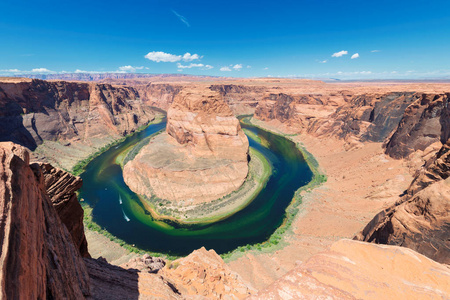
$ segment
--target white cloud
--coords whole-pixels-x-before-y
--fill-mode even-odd
[[[30,71],[33,73],[56,73],[46,68],[35,68]]]
[[[333,54],[332,53],[332,57],[342,57],[343,55],[347,55],[348,53],[348,51],[344,50],[337,52]]]
[[[226,67],[222,67],[221,66],[220,71],[231,71],[231,69],[229,67],[225,66]]]
[[[351,58],[351,59],[355,59],[360,57],[359,53],[356,53],[352,55]]]
[[[243,66],[241,65],[243,64],[237,64],[233,66],[233,69],[239,71],[241,70]]]
[[[327,60],[322,60],[324,61],[319,61],[319,63],[327,63]]]
[[[201,57],[197,54],[192,54],[192,55],[189,53],[185,53],[182,58],[183,60],[187,62],[200,59],[203,57],[201,55]]]
[[[370,52],[374,53],[381,52],[381,50],[373,50]]]
[[[130,65],[126,65],[128,66],[123,66],[119,67],[120,72],[121,71],[128,72],[135,72],[137,70],[141,70],[145,68],[142,66],[138,67],[134,67]]]
[[[201,68],[203,70],[208,70],[214,68],[214,67],[210,65],[206,65],[202,64],[191,63],[188,65],[182,65],[181,63],[177,63],[177,67],[179,70],[180,71],[184,69],[199,68]]]
[[[152,51],[154,52],[150,52],[144,57],[152,61],[159,62],[177,62],[182,60],[187,61],[191,61],[200,59],[203,57],[196,54],[185,53],[182,57],[182,55],[176,55],[159,51]]]
[[[264,68],[262,69],[264,70],[268,70],[270,68],[266,67]]]
[[[189,69],[195,67],[204,67],[204,65],[202,64],[198,64],[192,63],[188,65],[183,65],[179,63],[177,63],[177,67],[180,69],[184,69],[188,68]]]
[[[247,65],[246,68],[248,69],[253,68],[249,65]]]
[[[175,55],[167,53],[160,51],[152,51],[154,52],[150,52],[144,57],[152,61],[159,62],[176,62],[181,60],[183,58],[179,55]]]
[[[173,9],[172,11],[179,19],[181,21],[188,27],[190,27],[190,25],[186,18],[181,15],[175,11]]]

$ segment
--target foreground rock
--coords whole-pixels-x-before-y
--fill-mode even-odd
[[[0,143],[0,208],[0,212],[2,219],[0,226],[0,234],[2,245],[0,260],[1,271],[0,276],[2,298],[9,299],[81,299],[90,295],[89,276],[78,249],[74,246],[71,235],[59,218],[46,191],[44,176],[38,164],[29,165],[29,154],[24,148],[16,145]]]
[[[208,299],[244,299],[257,291],[251,287],[236,273],[231,270],[214,250],[207,251],[203,246],[202,248],[193,252],[186,257],[173,261],[170,265],[165,268],[161,274],[167,278],[170,278],[175,285],[179,288],[179,292],[187,296],[202,296]]]
[[[84,231],[83,218],[84,213],[78,201],[77,196],[75,192],[82,187],[82,178],[76,177],[65,171],[55,168],[51,165],[46,163],[38,163],[44,176],[45,188],[49,197],[61,220],[69,231],[72,237],[74,244],[79,249],[80,253],[83,257],[90,257],[88,250],[87,242]]]
[[[238,121],[219,94],[208,89],[185,89],[178,94],[168,113],[166,133],[159,135],[141,149],[138,155],[124,166],[124,177],[127,184],[135,193],[178,202],[185,201],[189,204],[198,204],[220,198],[239,188],[243,183],[248,173],[248,141],[240,126]]]
[[[315,255],[307,261],[285,275],[267,288],[249,299],[446,299],[450,293],[450,270],[448,266],[440,264],[424,256],[406,248],[392,246],[376,245],[347,240],[340,240],[331,246],[328,251]]]

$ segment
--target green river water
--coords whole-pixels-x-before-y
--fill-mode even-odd
[[[124,182],[121,167],[115,163],[116,157],[129,147],[138,143],[143,139],[165,128],[166,122],[158,124],[151,125],[144,130],[129,137],[122,143],[111,148],[91,161],[81,176],[84,183],[79,192],[79,197],[84,199],[93,209],[93,220],[102,227],[127,243],[146,250],[174,255],[185,255],[203,246],[209,249],[214,249],[218,253],[224,253],[244,245],[264,242],[281,225],[285,217],[285,210],[290,203],[297,189],[307,184],[312,178],[313,174],[295,144],[286,138],[247,124],[241,123],[242,127],[254,133],[249,135],[250,146],[263,154],[272,166],[273,172],[265,187],[248,206],[226,219],[210,224],[183,225],[173,222],[155,221],[144,207],[135,193],[130,190]],[[261,145],[250,137],[255,135],[269,141],[269,145]]]

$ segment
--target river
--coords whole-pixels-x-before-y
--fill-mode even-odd
[[[204,246],[208,249],[214,249],[218,254],[227,252],[244,245],[264,242],[283,223],[286,208],[290,203],[296,190],[309,182],[312,178],[312,172],[294,143],[286,138],[247,124],[241,123],[242,127],[247,129],[263,139],[269,141],[269,145],[262,145],[249,137],[250,146],[263,154],[272,165],[273,172],[265,187],[247,207],[226,219],[210,224],[183,225],[153,220],[150,214],[144,208],[138,197],[127,186],[124,182],[121,167],[115,163],[116,157],[126,149],[136,144],[143,139],[165,128],[166,122],[150,125],[144,130],[129,137],[122,143],[111,148],[91,161],[81,175],[83,182],[83,186],[79,192],[79,198],[87,202],[93,209],[93,220],[114,235],[128,243],[145,250],[176,255],[186,255],[194,250]]]

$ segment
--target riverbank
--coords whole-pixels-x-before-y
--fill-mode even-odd
[[[306,134],[301,135],[277,121],[265,122],[252,118],[252,124],[273,132],[284,135],[295,142],[314,157],[322,173],[327,175],[327,181],[320,186],[308,191],[304,190],[299,193],[302,203],[298,212],[293,220],[291,227],[281,238],[278,249],[266,252],[255,250],[246,251],[243,255],[233,257],[227,263],[231,268],[258,289],[265,287],[316,253],[326,250],[333,242],[343,238],[351,238],[369,222],[377,212],[397,199],[397,195],[401,193],[409,184],[412,179],[404,162],[400,160],[394,160],[384,155],[381,143],[364,143],[360,149],[345,150],[345,142],[331,137],[319,138]]]

